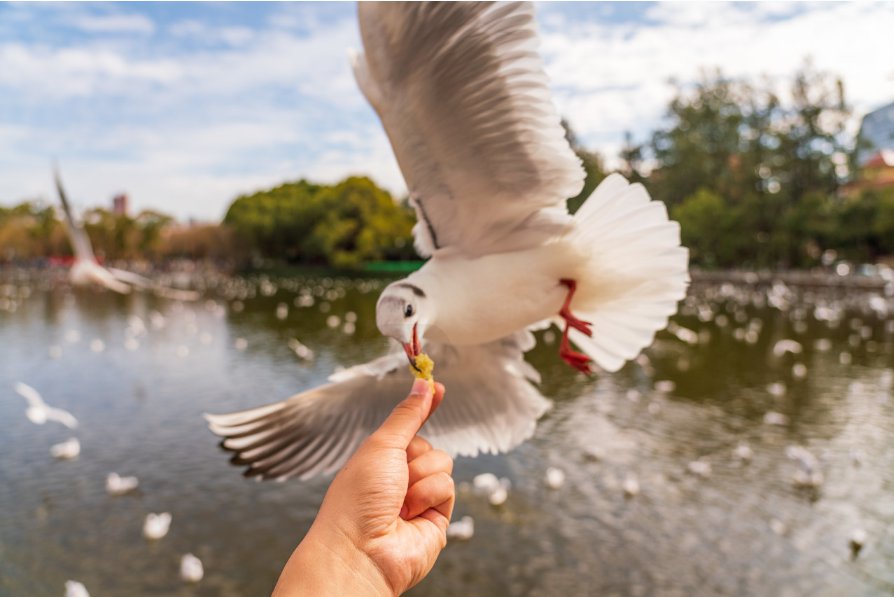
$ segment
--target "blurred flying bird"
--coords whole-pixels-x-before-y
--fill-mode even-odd
[[[616,174],[607,177],[573,217],[565,202],[580,192],[586,175],[568,142],[551,97],[539,54],[532,6],[527,3],[363,3],[357,6],[365,54],[353,55],[353,69],[359,86],[380,117],[402,171],[418,221],[414,229],[416,251],[430,259],[419,271],[386,287],[377,302],[376,317],[380,332],[400,342],[401,350],[332,375],[329,383],[277,403],[227,415],[206,415],[212,431],[224,437],[223,447],[234,452],[233,463],[247,465],[246,476],[281,479],[336,471],[401,398],[409,382],[404,357],[414,366],[423,344],[436,364],[435,377],[449,388],[449,396],[420,432],[434,445],[456,455],[507,451],[529,437],[550,403],[532,385],[540,375],[522,356],[536,344],[531,330],[555,324],[562,329],[559,357],[581,372],[590,373],[593,362],[611,372],[639,354],[673,314],[688,285],[688,251],[680,246],[679,225],[668,220],[665,204],[651,200],[646,190]]]
[[[70,281],[77,286],[97,285],[122,294],[127,294],[133,289],[149,291],[165,298],[187,301],[196,300],[199,296],[198,292],[172,288],[161,285],[146,277],[124,270],[102,267],[96,260],[89,237],[80,222],[74,217],[57,168],[54,173],[55,182],[63,211],[65,226],[74,254],[74,262],[70,271]]]
[[[28,406],[26,410],[26,416],[33,423],[42,425],[48,421],[55,421],[71,429],[77,428],[78,423],[77,419],[69,412],[62,409],[52,407],[45,403],[40,394],[32,387],[20,382],[15,384],[15,391],[27,400]]]

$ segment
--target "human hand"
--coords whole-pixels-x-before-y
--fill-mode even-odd
[[[333,480],[311,528],[288,562],[274,591],[274,595],[335,595],[358,594],[399,595],[416,584],[427,575],[446,543],[446,531],[455,500],[451,458],[443,451],[433,449],[429,443],[416,434],[444,397],[445,387],[437,382],[433,393],[428,380],[416,380],[409,396],[395,408],[383,424],[365,441]]]

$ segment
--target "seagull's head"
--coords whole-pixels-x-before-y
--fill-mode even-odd
[[[425,292],[418,286],[405,280],[389,284],[378,299],[376,310],[376,322],[381,334],[395,339],[402,344],[411,365],[415,367],[415,359],[422,351],[420,338],[422,337],[430,319],[430,302]]]

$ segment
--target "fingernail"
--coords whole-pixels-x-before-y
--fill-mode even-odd
[[[424,396],[428,393],[430,386],[428,381],[424,379],[417,378],[414,383],[411,390],[411,394],[420,396]]]
[[[405,519],[407,515],[408,511],[408,507],[404,504],[401,509],[399,514],[400,518]]]

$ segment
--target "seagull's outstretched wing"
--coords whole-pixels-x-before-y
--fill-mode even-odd
[[[58,168],[54,169],[54,178],[61,204],[63,208],[63,213],[68,234],[76,259],[84,261],[94,262],[95,258],[89,238],[86,233],[81,224],[73,215],[61,179]]]
[[[172,300],[187,301],[194,301],[199,299],[201,295],[196,291],[174,288],[162,285],[151,279],[129,271],[109,267],[109,272],[119,281],[130,285],[141,290],[150,291],[160,297]]]
[[[47,406],[42,397],[36,389],[22,382],[17,382],[14,387],[15,391],[27,401],[29,407],[36,408],[44,408]]]
[[[472,255],[528,246],[554,235],[567,224],[565,200],[581,191],[585,174],[567,140],[551,98],[539,54],[532,6],[528,3],[440,2],[361,2],[358,9],[365,55],[354,56],[354,69],[358,84],[381,118],[406,181],[419,222],[414,230],[418,250],[425,256],[440,248],[455,247]]]
[[[378,427],[397,403],[404,398],[411,384],[405,356],[402,350],[335,374],[328,384],[307,391],[280,402],[232,414],[206,416],[212,431],[224,438],[223,447],[235,453],[232,463],[247,466],[246,475],[265,479],[308,478],[316,474],[336,472],[367,436]],[[455,455],[474,455],[481,452],[500,452],[509,450],[533,434],[537,420],[551,405],[529,382],[539,380],[538,373],[523,360],[523,352],[533,347],[533,337],[526,331],[487,345],[460,348],[430,343],[426,346],[436,363],[435,378],[447,386],[447,397],[419,433],[435,446]]]

